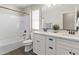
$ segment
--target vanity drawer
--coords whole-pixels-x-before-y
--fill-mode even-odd
[[[46,55],[54,55],[55,53],[55,49],[56,51],[55,45],[48,44],[46,47]]]
[[[55,44],[55,38],[51,37],[48,37],[47,40],[47,44],[52,44],[50,45]]]

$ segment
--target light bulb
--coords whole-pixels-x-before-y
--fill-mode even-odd
[[[48,4],[45,6],[50,7],[51,7],[51,4]]]
[[[56,4],[53,4],[54,7]]]

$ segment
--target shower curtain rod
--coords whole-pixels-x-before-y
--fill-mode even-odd
[[[12,9],[6,7],[0,6],[0,8],[2,8],[13,11],[26,14],[28,15],[30,15],[25,12],[19,11]]]

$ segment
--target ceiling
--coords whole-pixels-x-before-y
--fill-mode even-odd
[[[24,8],[30,6],[32,4],[12,4],[12,6],[20,8]]]

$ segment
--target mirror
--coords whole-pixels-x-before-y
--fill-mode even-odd
[[[72,4],[68,4],[62,5],[64,4],[60,5],[59,4],[54,6],[49,7],[43,6],[45,7],[42,7],[41,11],[42,9],[42,18],[41,16],[42,20],[42,28],[44,28],[43,24],[44,26],[47,22],[47,25],[49,23],[50,24],[51,22],[52,25],[56,24],[60,26],[60,29],[69,30],[77,30],[77,28],[75,28],[79,26],[76,26],[76,24],[78,21],[77,20],[79,16],[79,12],[78,9],[79,5]],[[51,26],[50,26],[51,28],[53,27]],[[48,26],[48,28],[49,28],[49,27]]]
[[[64,13],[63,16],[63,29],[68,30],[75,30],[75,13],[73,12],[67,12],[69,13]]]

